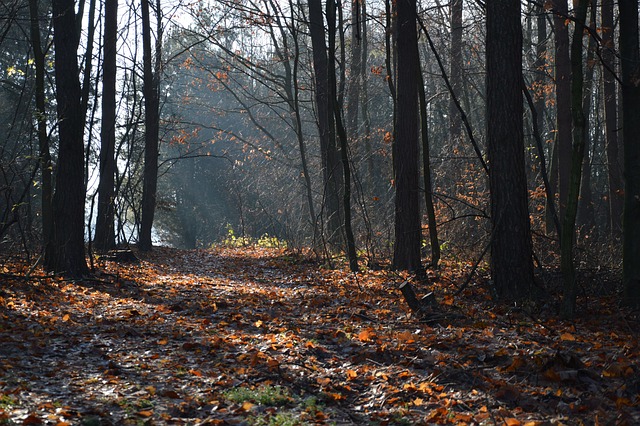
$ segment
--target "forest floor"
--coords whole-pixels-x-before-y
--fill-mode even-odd
[[[488,294],[486,281],[481,276],[455,297],[470,267],[450,264],[429,275],[430,283],[413,283],[420,296],[433,290],[438,304],[423,318],[411,314],[397,288],[405,277],[384,270],[355,275],[339,269],[332,270],[284,250],[256,248],[225,248],[192,251],[158,248],[137,263],[98,261],[95,279],[73,282],[36,270],[24,280],[28,265],[5,258],[0,265],[0,424],[39,425],[179,425],[432,424],[505,425],[640,424],[640,314],[618,308],[616,293],[579,299],[579,317],[570,323],[558,319],[554,301],[522,307],[495,306]]]

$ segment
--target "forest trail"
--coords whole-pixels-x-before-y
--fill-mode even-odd
[[[548,307],[535,313],[493,305],[482,281],[470,285],[460,296],[453,298],[468,269],[447,265],[431,277],[432,285],[415,285],[420,295],[434,290],[439,305],[431,322],[411,316],[396,287],[404,277],[383,270],[355,275],[342,270],[330,270],[285,250],[249,247],[190,251],[157,248],[139,263],[96,262],[101,275],[95,281],[71,282],[35,271],[31,281],[20,280],[29,266],[4,259],[0,269],[0,424],[103,425],[176,424],[180,425],[429,424],[496,424],[500,425],[595,424],[640,424],[640,369],[638,337],[639,314],[618,309],[615,296],[579,301],[580,318],[571,323],[559,321]]]

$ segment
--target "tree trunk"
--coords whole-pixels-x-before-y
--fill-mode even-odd
[[[396,28],[398,65],[397,72],[397,99],[396,136],[394,157],[396,194],[395,203],[395,238],[393,262],[393,268],[397,270],[406,270],[418,272],[422,271],[420,250],[421,240],[421,230],[419,200],[420,191],[419,187],[418,148],[418,75],[420,71],[418,54],[416,0],[397,0]]]
[[[595,66],[594,57],[596,46],[596,41],[593,37],[589,37],[588,49],[586,59],[586,69],[583,94],[583,113],[585,125],[584,129],[585,141],[584,155],[582,169],[581,186],[578,206],[577,221],[579,229],[581,235],[587,237],[593,232],[597,230],[596,226],[591,177],[592,172],[590,150],[592,146],[595,153],[596,139],[592,140],[591,135],[598,133],[590,131],[590,122],[589,118],[591,111],[592,100],[594,85],[593,79]],[[589,8],[591,11],[589,26],[594,34],[596,30],[596,7],[595,0],[586,0],[590,3]]]
[[[622,226],[623,196],[622,168],[619,161],[619,147],[620,141],[618,137],[617,108],[616,82],[614,73],[615,69],[614,15],[614,0],[602,0],[602,55],[605,122],[607,166],[609,190],[608,195],[609,200],[610,226],[612,236],[616,237],[621,235]]]
[[[619,0],[620,28],[620,43],[622,79],[624,168],[625,187],[624,196],[623,231],[623,281],[624,289],[623,300],[624,304],[636,307],[640,306],[640,144],[638,140],[640,133],[640,51],[638,21],[638,0]]]
[[[565,216],[570,180],[572,128],[571,101],[571,68],[569,52],[568,11],[567,2],[563,0],[552,0],[553,8],[555,13],[553,18],[556,44],[555,53],[556,106],[557,111],[556,126],[556,138],[555,143],[557,147],[558,169],[559,213],[561,218]]]
[[[487,141],[490,170],[491,222],[492,226],[491,255],[491,269],[495,287],[500,298],[508,300],[521,299],[530,296],[533,284],[532,246],[531,241],[524,154],[522,78],[522,28],[520,12],[520,3],[509,0],[496,0],[486,3],[486,23],[487,27],[486,44],[487,92]]]
[[[329,0],[326,5],[326,9],[328,45],[327,56],[328,54],[328,82],[330,109],[330,113],[333,117],[340,146],[340,151],[342,168],[343,186],[342,191],[343,197],[342,201],[346,248],[347,255],[351,271],[358,272],[358,264],[354,238],[351,221],[351,184],[347,137],[346,130],[342,122],[342,110],[341,106],[342,102],[336,79],[336,66],[335,62],[336,42],[336,13],[335,2]]]
[[[45,71],[45,55],[42,49],[40,30],[38,4],[37,0],[29,0],[31,42],[33,50],[35,69],[35,90],[37,133],[38,134],[41,178],[41,208],[42,230],[42,246],[46,247],[49,245],[53,227],[52,204],[52,166],[47,129],[46,116]]]
[[[463,87],[462,74],[463,65],[462,48],[463,22],[462,18],[463,14],[463,0],[452,0],[450,4],[451,10],[451,48],[450,79],[452,92],[449,102],[449,126],[450,140],[454,152],[460,152],[462,145],[463,131],[462,122],[458,108],[453,98],[455,96],[460,96]],[[461,176],[461,171],[458,167],[454,167],[454,179],[458,180]]]
[[[159,69],[153,70],[151,40],[151,32],[149,8],[149,0],[141,0],[142,7],[143,59],[143,91],[145,102],[145,157],[143,177],[142,213],[139,238],[139,248],[143,251],[148,251],[152,249],[152,229],[156,203],[159,145]],[[160,34],[156,34],[159,39]],[[157,56],[160,51],[156,51]],[[155,62],[158,63],[158,57]]]
[[[115,248],[114,212],[115,204],[115,182],[116,164],[114,155],[115,149],[116,101],[116,64],[117,42],[117,18],[118,0],[105,0],[104,31],[104,44],[102,107],[101,141],[100,160],[100,178],[98,186],[98,204],[95,239],[94,244],[97,250],[106,251]]]
[[[361,12],[361,0],[352,0],[351,17],[351,49],[350,56],[351,56],[350,67],[348,93],[347,118],[347,132],[350,139],[356,141],[359,135],[359,125],[358,121],[359,113],[362,59],[362,36],[360,19],[362,19]]]
[[[419,96],[420,120],[422,147],[423,177],[425,196],[425,201],[431,249],[431,266],[437,269],[441,254],[437,229],[437,225],[434,205],[433,200],[432,175],[431,168],[430,151],[428,121],[426,96],[424,86],[424,82],[421,69],[418,73],[419,84],[418,91]]]
[[[315,80],[315,98],[317,114],[324,185],[325,210],[328,238],[329,243],[340,244],[340,228],[341,220],[339,194],[339,189],[341,185],[339,159],[336,146],[335,127],[330,101],[329,82],[329,67],[321,0],[309,0],[309,28],[312,45]]]
[[[58,159],[56,177],[56,189],[52,200],[53,222],[53,231],[48,245],[45,251],[45,268],[54,272],[66,274],[70,276],[82,276],[88,272],[85,256],[84,235],[84,209],[85,195],[83,159],[84,155],[83,133],[84,127],[81,108],[81,91],[77,59],[78,37],[76,30],[74,0],[53,0],[53,18],[55,53],[55,72],[59,141]]]
[[[570,183],[565,213],[563,217],[561,241],[561,269],[564,281],[563,300],[561,310],[562,315],[567,318],[572,318],[575,314],[575,309],[577,290],[575,267],[573,260],[573,253],[575,234],[575,227],[581,181],[582,167],[584,156],[586,135],[585,130],[585,119],[583,105],[583,60],[582,56],[583,48],[583,38],[588,7],[588,0],[579,0],[575,6],[575,29],[571,47],[571,107],[573,126],[573,148],[571,160]]]

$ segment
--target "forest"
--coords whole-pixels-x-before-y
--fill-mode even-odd
[[[639,0],[92,0],[3,0],[0,4],[0,307],[0,424],[211,424],[299,425],[316,424],[484,424],[640,424],[640,63]]]

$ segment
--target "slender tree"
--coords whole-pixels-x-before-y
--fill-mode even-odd
[[[441,253],[437,227],[436,214],[433,199],[433,190],[430,151],[427,104],[423,78],[421,70],[419,72],[419,85],[418,89],[420,113],[420,123],[422,147],[423,180],[425,195],[425,204],[427,215],[427,219],[431,249],[431,267],[437,268],[440,258]]]
[[[555,72],[556,94],[556,136],[554,150],[554,156],[556,156],[557,166],[551,168],[558,176],[552,176],[553,182],[558,182],[559,204],[560,217],[564,217],[568,196],[570,176],[572,129],[571,102],[571,69],[569,47],[568,11],[567,0],[552,0],[554,14],[553,19],[555,35]]]
[[[139,248],[144,251],[152,250],[152,228],[156,205],[158,169],[159,125],[159,74],[161,33],[156,34],[156,65],[154,70],[152,55],[150,12],[149,0],[141,0],[142,23],[143,59],[143,90],[145,102],[145,156],[143,180],[142,211],[139,239]],[[161,29],[160,16],[160,8],[158,3],[157,8],[157,28]]]
[[[503,299],[520,299],[530,295],[533,284],[533,266],[524,154],[522,78],[522,28],[519,2],[508,0],[495,0],[486,3],[486,26],[487,112],[487,141],[490,170],[491,218],[492,231],[491,250],[491,269],[495,287],[499,297]]]
[[[339,189],[342,185],[339,155],[336,145],[335,124],[329,84],[329,64],[321,0],[309,0],[309,29],[312,45],[315,82],[315,99],[317,114],[317,121],[319,132],[324,186],[325,206],[325,214],[329,241],[335,244],[340,240],[340,227],[341,221]]]
[[[49,245],[53,227],[52,204],[53,185],[52,178],[52,165],[47,128],[46,117],[45,72],[45,56],[42,46],[40,30],[40,18],[37,0],[29,0],[30,20],[30,33],[34,59],[35,71],[35,90],[36,112],[37,130],[39,145],[40,164],[41,176],[41,199],[42,239],[43,248]]]
[[[114,213],[115,203],[115,182],[116,164],[114,155],[115,149],[116,101],[116,88],[117,18],[118,0],[105,0],[104,33],[103,50],[104,48],[103,71],[102,112],[100,161],[100,178],[98,188],[98,206],[94,246],[99,250],[108,250],[115,247]]]
[[[56,91],[59,143],[55,191],[52,202],[53,220],[53,230],[50,241],[45,250],[44,264],[47,269],[72,276],[81,276],[88,272],[85,256],[84,235],[84,204],[85,200],[84,171],[84,153],[83,136],[84,124],[82,120],[81,91],[77,59],[78,37],[75,24],[76,20],[73,0],[53,0],[53,22],[54,34]]]
[[[623,195],[622,169],[619,159],[619,145],[617,115],[617,94],[615,74],[615,62],[614,21],[614,0],[602,0],[602,46],[603,81],[604,101],[607,167],[609,188],[608,195],[611,234],[619,237],[622,227]]]
[[[394,154],[394,173],[396,189],[395,200],[395,237],[393,261],[393,269],[406,270],[418,272],[422,270],[420,249],[421,237],[419,173],[418,160],[419,156],[418,131],[418,73],[420,73],[417,38],[417,17],[415,0],[399,0],[397,4],[396,31],[398,67],[397,72],[397,97],[396,136]]]
[[[562,315],[568,318],[575,316],[575,306],[577,291],[577,287],[573,254],[575,235],[575,227],[580,189],[586,137],[585,128],[585,120],[583,104],[583,88],[584,84],[583,65],[583,37],[588,7],[588,0],[579,0],[575,5],[575,29],[571,47],[571,107],[573,127],[573,138],[570,174],[570,182],[566,204],[565,213],[562,220],[561,243],[561,269],[564,281],[564,286],[562,310]]]
[[[623,281],[624,289],[623,302],[628,305],[640,307],[640,144],[638,137],[640,130],[640,36],[638,24],[638,0],[619,0],[620,28],[620,44],[622,79],[624,170],[625,185],[623,223]]]

